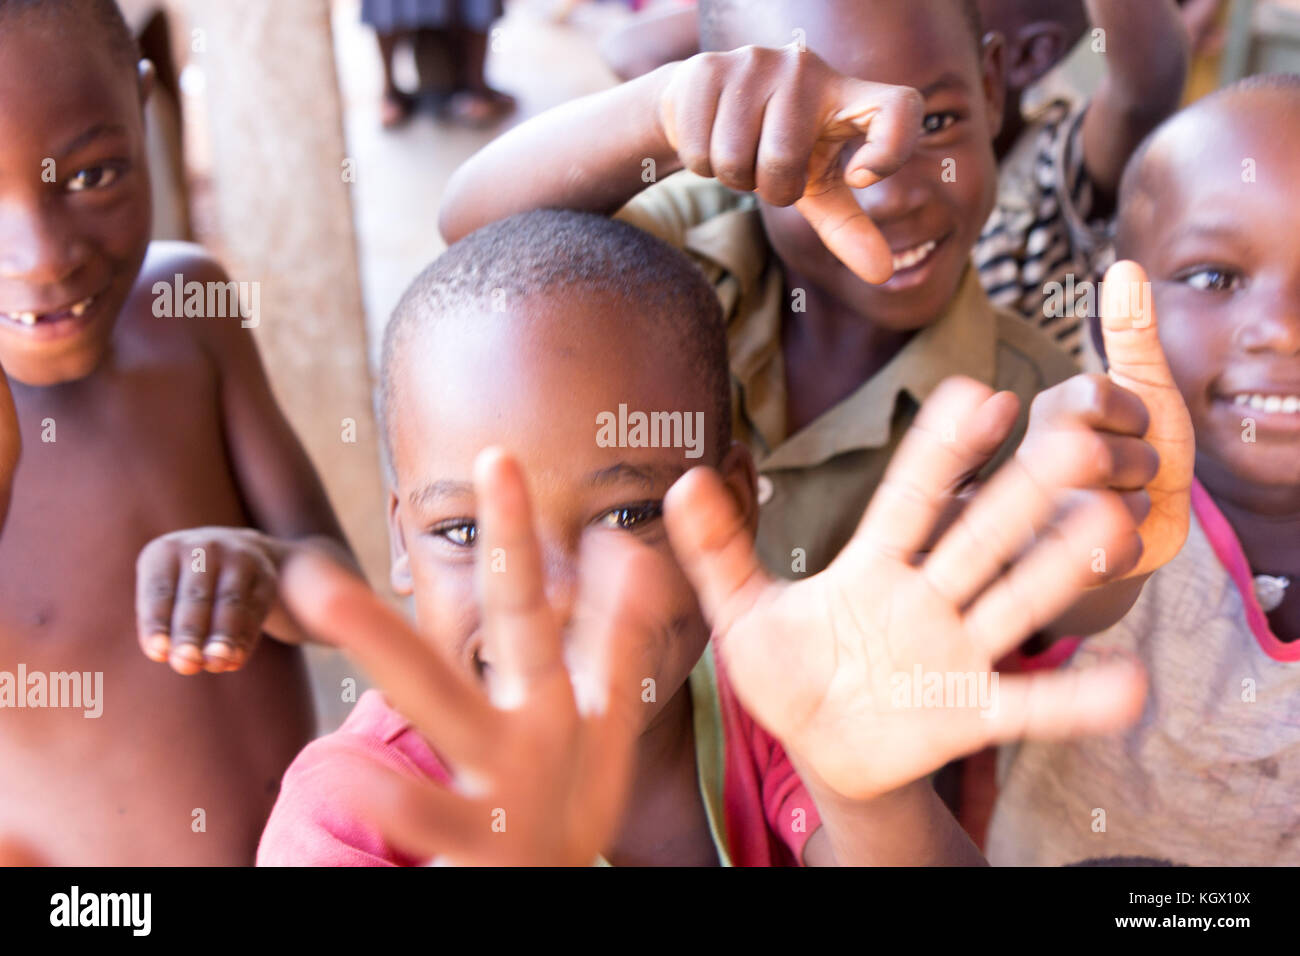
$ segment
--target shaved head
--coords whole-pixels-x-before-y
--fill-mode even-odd
[[[1142,228],[1155,213],[1158,199],[1171,180],[1179,163],[1189,157],[1195,158],[1206,144],[1223,135],[1228,125],[1253,109],[1263,109],[1278,122],[1300,125],[1300,74],[1280,73],[1251,76],[1213,93],[1169,118],[1143,141],[1128,163],[1121,183],[1118,208],[1117,251],[1122,258],[1137,258],[1140,252],[1137,241]]]

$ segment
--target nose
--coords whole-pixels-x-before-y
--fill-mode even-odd
[[[1237,331],[1237,342],[1242,349],[1249,352],[1266,352],[1289,357],[1300,356],[1300,274],[1295,280],[1288,283],[1274,294],[1260,301],[1253,312]]]
[[[874,223],[882,227],[894,222],[906,219],[923,206],[929,198],[929,180],[920,167],[922,160],[911,160],[894,174],[866,188],[854,191],[858,204]]]
[[[543,549],[543,559],[545,574],[545,595],[561,630],[567,630],[571,623],[576,606],[579,587],[579,557],[576,547],[555,546]]]
[[[76,272],[86,260],[88,244],[76,234],[70,215],[56,198],[36,196],[0,208],[0,278],[43,286],[58,285]]]

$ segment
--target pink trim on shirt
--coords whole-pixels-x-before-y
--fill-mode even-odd
[[[1250,628],[1260,647],[1269,657],[1280,662],[1300,662],[1300,641],[1289,643],[1281,641],[1273,632],[1265,614],[1254,592],[1253,574],[1239,539],[1231,525],[1199,481],[1194,481],[1192,492],[1192,506],[1218,559],[1229,573],[1241,596]]]
[[[1057,639],[1046,649],[1034,655],[1018,651],[1013,652],[998,663],[998,669],[1022,673],[1044,670],[1054,670],[1065,665],[1082,644],[1083,638],[1074,636]]]

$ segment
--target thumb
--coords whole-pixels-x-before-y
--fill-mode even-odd
[[[882,234],[857,203],[852,189],[864,189],[897,171],[911,156],[920,134],[924,109],[921,94],[910,88],[873,83],[850,77],[841,77],[827,89],[826,119],[812,157],[806,190],[795,205],[830,251],[864,281],[875,285],[887,281],[893,274],[892,253]],[[867,139],[852,157],[841,176],[837,161],[844,143],[861,135]]]
[[[665,517],[669,539],[676,555],[699,598],[702,608],[716,635],[723,638],[733,622],[755,603],[772,582],[759,563],[752,537],[734,499],[717,473],[708,468],[694,468],[675,483],[665,499]]]
[[[1124,260],[1108,270],[1102,292],[1102,327],[1111,380],[1137,395],[1147,407],[1150,422],[1145,438],[1159,456],[1159,467],[1155,477],[1146,487],[1152,507],[1139,530],[1144,546],[1142,558],[1130,576],[1146,575],[1171,559],[1182,547],[1190,520],[1190,497],[1195,461],[1195,438],[1190,415],[1173,376],[1160,343],[1157,320],[1147,275],[1138,264]]]
[[[1157,320],[1148,278],[1141,266],[1131,261],[1120,261],[1107,271],[1102,287],[1101,318],[1104,344],[1111,379],[1145,398],[1142,387],[1161,389],[1177,389],[1159,339]]]

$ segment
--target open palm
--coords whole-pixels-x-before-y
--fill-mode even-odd
[[[503,565],[484,558],[478,565],[480,606],[497,677],[491,696],[452,667],[435,648],[350,571],[309,552],[290,557],[279,579],[284,603],[308,632],[347,651],[381,687],[388,701],[413,723],[452,771],[452,787],[399,776],[358,754],[350,788],[334,797],[379,826],[387,839],[413,857],[468,865],[590,865],[616,834],[630,781],[634,743],[639,732],[639,697],[625,690],[636,685],[636,649],[644,645],[641,634],[654,625],[653,592],[660,568],[646,550],[614,535],[584,553],[582,606],[570,640],[586,651],[579,666],[567,662],[561,624],[545,596],[544,570],[521,468],[499,450],[482,452],[474,468],[481,555],[504,554]]]
[[[1031,460],[1012,460],[985,486],[927,556],[919,555],[961,478],[983,463],[1005,427],[1004,398],[970,379],[950,379],[924,405],[850,543],[826,571],[805,581],[786,583],[770,578],[758,564],[750,535],[717,475],[700,468],[683,478],[668,496],[667,517],[674,548],[696,587],[715,634],[723,663],[745,708],[783,742],[804,770],[846,798],[865,799],[890,791],[988,743],[1024,737],[1061,737],[1119,729],[1139,714],[1145,684],[1140,671],[1124,663],[1081,671],[993,678],[994,663],[1100,581],[1093,570],[1096,549],[1103,549],[1112,565],[1137,559],[1134,519],[1114,492],[1066,495],[1079,456],[1094,447],[1064,431],[1053,436]]]

